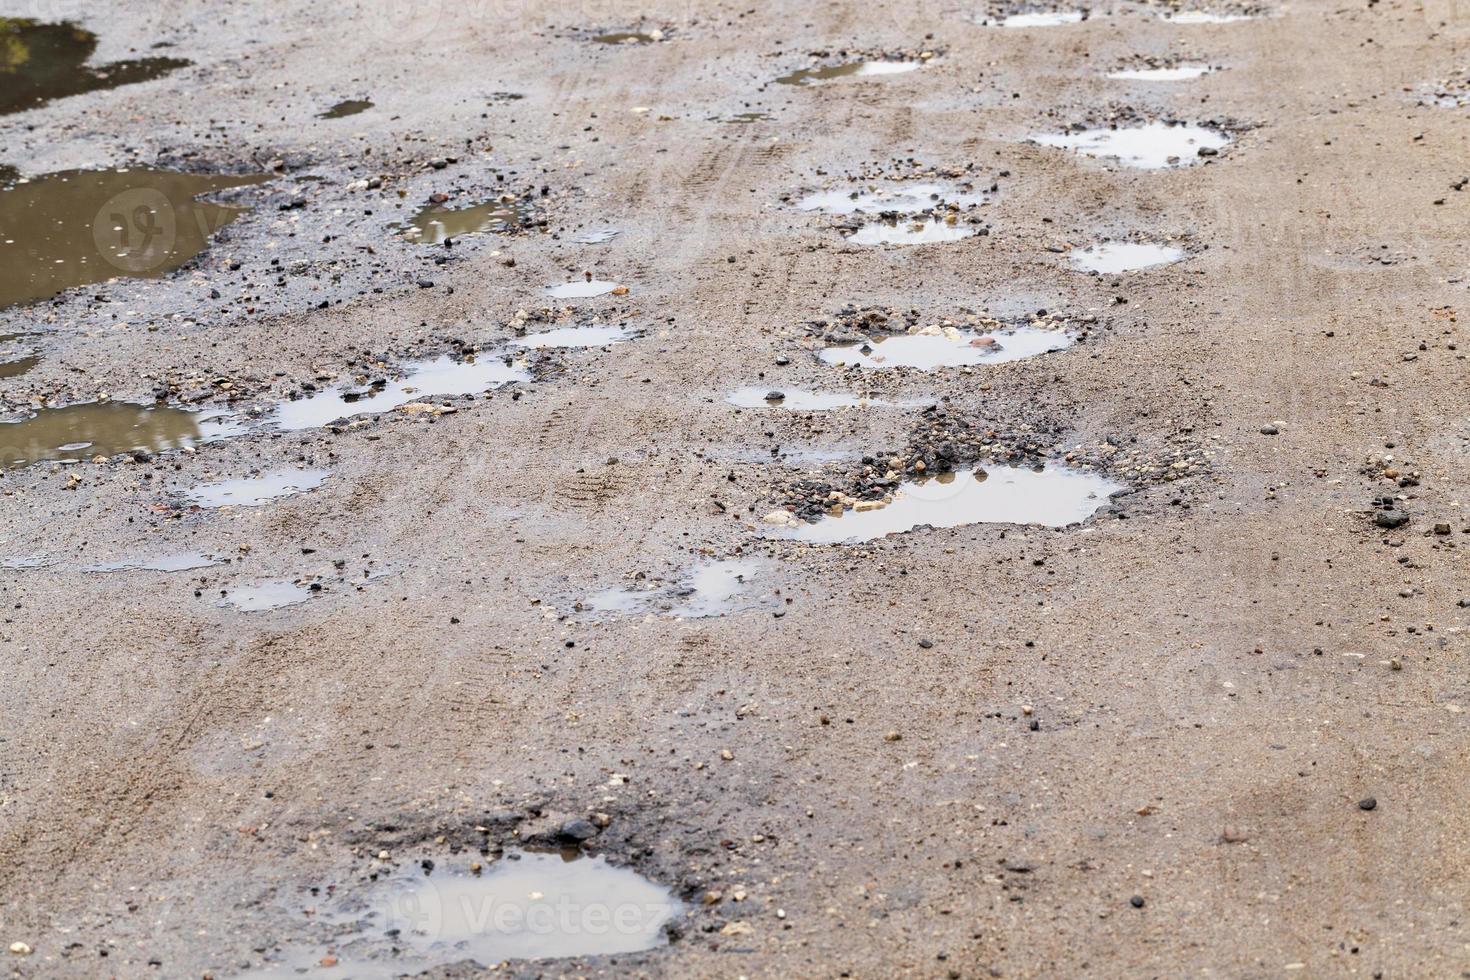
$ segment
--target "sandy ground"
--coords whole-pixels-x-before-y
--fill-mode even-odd
[[[671,944],[629,957],[509,963],[508,975],[763,977],[1452,976],[1470,968],[1465,632],[1466,341],[1455,312],[1463,303],[1467,110],[1422,105],[1419,88],[1459,67],[1470,24],[1457,4],[1296,2],[1237,24],[1174,26],[1135,6],[1066,27],[1017,31],[976,25],[973,11],[930,2],[807,5],[423,4],[408,17],[351,6],[173,1],[150,5],[0,4],[0,13],[79,20],[100,36],[99,61],[165,40],[195,64],[154,82],[74,97],[0,120],[0,160],[27,174],[130,163],[274,174],[205,255],[165,280],[114,282],[0,314],[0,331],[40,330],[41,365],[0,385],[9,406],[206,389],[204,404],[243,410],[363,363],[503,345],[518,311],[568,305],[643,329],[636,342],[531,358],[536,381],[465,400],[444,417],[388,413],[357,427],[247,437],[142,462],[34,466],[4,473],[0,555],[49,554],[48,567],[0,573],[0,936],[4,970],[20,977],[228,977],[323,934],[298,912],[304,892],[455,847],[546,840],[564,820],[605,812],[610,824],[586,846],[668,885],[692,906]],[[797,483],[852,488],[867,456],[922,451],[932,420],[913,408],[800,415],[727,406],[731,387],[772,383],[944,399],[945,421],[1044,433],[1043,454],[1071,451],[1136,489],[1083,527],[922,530],[861,546],[805,547],[768,539],[761,516],[791,500]],[[1096,317],[1100,326],[1071,350],[968,372],[845,374],[815,360],[816,328],[848,304],[950,315],[1055,310]],[[860,248],[782,197],[912,169],[997,183],[986,236],[914,248]],[[1235,140],[1218,158],[1156,173],[1121,168],[1024,141],[1114,113],[1227,124]],[[761,562],[759,607],[716,618],[579,613],[576,603],[639,574],[673,583],[701,560],[739,554]],[[390,231],[435,191],[474,204],[499,187],[535,191],[546,227],[429,249]],[[300,465],[332,471],[322,488],[259,508],[195,512],[176,495],[200,481]],[[1117,278],[1069,269],[1065,248],[1133,232],[1187,243],[1186,261]],[[936,54],[917,72],[798,88],[770,80],[844,51]],[[322,595],[289,609],[247,615],[215,603],[221,588],[321,575]],[[231,564],[187,573],[85,574],[87,563],[188,549],[230,556]],[[1104,78],[1129,57],[1168,53],[1223,69],[1167,86]],[[557,305],[540,289],[587,272],[629,286],[628,294]],[[625,27],[665,29],[662,42],[611,48],[587,33]],[[1406,527],[1375,527],[1374,498],[1399,494]],[[376,107],[340,121],[315,114],[352,97]],[[622,231],[607,245],[572,240],[602,226]],[[1180,480],[1142,469],[1184,455]],[[770,115],[747,125],[714,121],[747,110]]]

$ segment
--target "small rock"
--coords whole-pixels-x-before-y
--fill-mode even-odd
[[[32,948],[27,943],[18,941],[9,944],[9,953],[19,956],[29,956],[32,952]]]
[[[598,834],[598,828],[590,821],[578,818],[563,823],[559,829],[558,833],[561,838],[569,840],[580,841],[588,840]]]
[[[1376,809],[1377,805],[1376,798],[1368,797],[1358,801],[1358,807],[1364,811],[1371,811]]]
[[[901,735],[897,730],[893,730],[886,733],[883,739],[888,742],[896,742],[902,739]]]
[[[1279,434],[1279,429],[1277,426],[1268,424],[1260,427],[1259,432],[1263,435],[1275,435]]]
[[[1375,524],[1379,527],[1387,529],[1393,529],[1401,527],[1409,523],[1410,517],[1406,512],[1395,509],[1378,511],[1375,517]]]
[[[1143,896],[1139,895],[1134,895],[1129,900],[1130,905],[1135,908],[1142,908],[1147,903]]]

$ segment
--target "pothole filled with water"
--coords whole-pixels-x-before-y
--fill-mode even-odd
[[[224,564],[225,559],[208,555],[198,552],[182,552],[146,558],[133,558],[87,566],[83,570],[90,573],[110,573],[130,571],[149,571],[169,573],[199,569]]]
[[[1182,260],[1187,254],[1182,248],[1155,243],[1116,241],[1097,244],[1071,250],[1068,255],[1073,266],[1082,271],[1104,274],[1119,274],[1168,264]]]
[[[39,363],[39,356],[31,355],[8,360],[0,361],[0,379],[17,377],[29,371]]]
[[[418,244],[437,245],[469,235],[493,233],[505,233],[517,230],[531,223],[535,212],[530,205],[521,201],[497,201],[458,209],[451,209],[441,205],[432,205],[418,212],[402,230],[403,237]]]
[[[1141,169],[1158,169],[1191,165],[1201,159],[1214,156],[1231,142],[1231,138],[1221,130],[1193,124],[1173,124],[1157,121],[1144,124],[1115,128],[1080,129],[1061,134],[1037,134],[1031,138],[1041,145],[1071,150],[1081,155],[1099,159],[1114,160],[1125,166]]]
[[[1167,82],[1182,81],[1195,79],[1209,73],[1213,70],[1210,66],[1202,64],[1178,64],[1158,66],[1120,69],[1109,73],[1106,77],[1116,80]]]
[[[741,408],[758,409],[782,409],[790,411],[826,411],[847,408],[881,408],[920,407],[933,403],[931,399],[898,402],[880,399],[856,396],[838,392],[820,392],[791,388],[775,388],[755,386],[747,386],[735,390],[726,397],[727,403]]]
[[[911,183],[882,186],[870,186],[857,190],[836,189],[814,192],[801,197],[795,204],[797,210],[841,215],[864,214],[915,214],[946,206],[964,208],[988,204],[993,198],[991,191],[937,183]]]
[[[337,938],[314,947],[290,949],[242,976],[241,980],[273,980],[297,976],[371,978],[395,976],[471,960],[483,968],[507,961],[617,955],[654,949],[670,942],[670,929],[685,907],[668,889],[600,856],[584,856],[575,851],[552,853],[512,850],[497,860],[457,855],[412,866],[381,877],[358,894],[347,894],[314,918],[338,930]]]
[[[647,32],[619,31],[593,35],[592,40],[597,43],[615,45],[638,45],[655,43],[664,39],[665,35],[661,29]]]
[[[854,508],[809,524],[801,523],[778,535],[800,541],[821,544],[860,543],[922,527],[949,528],[982,523],[1037,525],[1058,528],[1082,522],[1106,504],[1110,496],[1125,487],[1099,475],[1050,464],[1039,470],[1007,467],[961,470],[928,479],[902,482],[889,501],[859,502]]]
[[[867,78],[901,74],[913,71],[921,67],[921,62],[894,60],[860,60],[822,67],[800,69],[774,79],[777,84],[800,86],[818,84],[844,78]]]
[[[207,248],[211,235],[243,214],[246,209],[197,200],[199,195],[261,183],[267,176],[196,175],[144,168],[132,170],[65,171],[15,183],[0,192],[0,307],[49,298],[71,287],[98,283],[117,277],[158,278],[174,270]]]
[[[877,220],[863,225],[846,239],[850,242],[861,245],[916,245],[953,242],[978,235],[978,227],[959,221],[957,215],[916,220],[898,218]]]
[[[1010,326],[993,332],[981,333],[950,327],[927,327],[914,333],[894,334],[856,343],[826,348],[818,356],[826,363],[839,366],[855,366],[873,370],[904,367],[922,370],[1000,363],[1028,358],[1066,348],[1074,342],[1074,336],[1066,331],[1024,326]]]
[[[327,470],[315,469],[297,470],[285,468],[255,477],[233,479],[201,484],[184,491],[184,498],[203,508],[220,508],[230,506],[260,506],[285,497],[314,490],[321,486],[331,473]]]
[[[588,278],[583,280],[577,280],[565,283],[545,286],[545,291],[548,296],[559,299],[591,298],[609,294],[621,289],[626,292],[626,288],[614,282]]]
[[[630,614],[659,613],[685,618],[706,618],[754,609],[771,604],[774,600],[759,582],[763,569],[762,563],[751,559],[728,559],[700,564],[689,571],[677,586],[652,584],[642,588],[603,590],[579,604],[581,609],[593,612]]]
[[[315,593],[308,587],[286,580],[273,580],[227,590],[217,605],[233,608],[242,612],[256,612],[269,611],[303,603],[311,599]]]
[[[606,346],[631,340],[638,336],[638,332],[628,326],[605,324],[592,324],[580,326],[559,328],[525,335],[511,340],[512,345],[529,349],[574,349]]]
[[[380,379],[356,388],[341,387],[329,389],[301,399],[282,403],[263,419],[265,424],[280,431],[294,431],[325,426],[340,419],[370,414],[377,414],[417,405],[424,398],[478,394],[510,383],[531,380],[531,374],[523,364],[488,355],[461,361],[446,356],[405,365],[403,377],[397,380]],[[425,411],[436,411],[432,406],[425,406]]]
[[[184,59],[160,57],[125,60],[98,66],[86,65],[97,48],[97,36],[91,32],[69,23],[44,23],[24,18],[0,17],[0,114],[14,113],[37,107],[53,100],[155,79],[191,63]]]
[[[41,409],[18,421],[0,422],[0,465],[12,466],[47,461],[77,461],[140,452],[152,454],[169,450],[194,447],[239,433],[235,424],[219,417],[168,407],[153,407],[117,402],[100,402]]]
[[[1034,28],[1060,26],[1078,23],[1086,19],[1086,12],[1079,10],[1070,10],[1048,11],[1036,11],[1015,13],[995,19],[986,20],[981,23],[1008,28]]]
[[[337,119],[357,115],[375,106],[371,100],[362,99],[360,100],[346,100],[336,103],[318,116],[323,119]]]

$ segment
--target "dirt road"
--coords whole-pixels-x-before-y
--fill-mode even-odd
[[[170,2],[108,9],[59,1],[0,14],[78,23],[98,36],[97,65],[159,52],[192,62],[151,81],[73,95],[0,117],[0,161],[27,176],[124,166],[270,177],[208,198],[247,209],[175,272],[80,286],[0,313],[35,366],[0,381],[11,416],[103,397],[228,415],[230,437],[9,467],[0,479],[0,658],[0,963],[18,977],[231,977],[305,958],[308,976],[357,976],[331,909],[390,872],[586,838],[581,848],[669,888],[680,904],[653,948],[611,957],[509,961],[508,976],[850,977],[1455,976],[1470,968],[1467,944],[1466,479],[1465,247],[1470,110],[1434,97],[1464,60],[1470,20],[1455,2],[1295,2],[1224,23],[1173,22],[1126,2],[1056,27],[982,24],[1008,13],[924,2],[769,6],[585,3],[380,6]],[[1045,461],[1123,485],[1081,524],[924,527],[858,544],[805,544],[791,533],[933,473]],[[822,349],[947,320],[981,343],[1038,322],[1071,345],[1023,359],[925,371],[832,366]],[[530,377],[461,395],[431,394],[329,426],[282,427],[279,405],[399,376],[403,365],[474,352]],[[962,237],[933,245],[863,245],[847,238],[865,217],[801,209],[804,194],[917,184],[983,197],[936,216]],[[1032,137],[1157,121],[1201,124],[1223,147],[1150,170],[1038,143]],[[515,226],[431,245],[402,232],[419,210],[500,201]],[[1079,272],[1068,253],[1106,240],[1168,243],[1180,260],[1115,276]],[[253,506],[201,506],[200,484],[323,470],[320,486]],[[726,402],[741,387],[839,392],[893,403],[810,412]],[[515,347],[525,333],[589,324],[622,328],[624,343],[573,349]],[[444,952],[370,957],[364,970],[467,977],[480,968]],[[88,572],[91,565],[187,553],[217,563],[179,571]],[[854,62],[911,68],[777,85],[780,75]],[[553,299],[544,287],[591,278],[620,288],[589,299]],[[738,558],[742,582],[687,595],[701,572]],[[1173,82],[1108,75],[1181,63],[1215,70]],[[273,582],[291,604],[245,612],[242,593]],[[348,99],[373,105],[337,119],[319,115]],[[648,37],[609,45],[593,35],[626,29]]]

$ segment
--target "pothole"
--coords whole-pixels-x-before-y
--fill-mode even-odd
[[[369,978],[397,976],[470,960],[485,968],[505,961],[617,955],[650,950],[670,942],[669,929],[685,907],[668,889],[628,869],[611,864],[604,856],[584,856],[575,851],[550,853],[512,850],[495,860],[457,854],[422,862],[380,877],[360,893],[341,893],[312,918],[335,930],[336,938],[313,947],[296,947],[242,976],[240,980],[277,980],[301,976]]]
[[[922,370],[1000,363],[1028,358],[1066,348],[1073,343],[1074,337],[1067,331],[1020,325],[982,333],[950,327],[929,326],[910,333],[889,335],[857,343],[827,348],[818,355],[826,363],[839,366],[853,366],[874,370],[904,367]]]
[[[726,398],[727,403],[741,408],[754,409],[782,409],[790,411],[826,411],[847,408],[885,408],[916,407],[931,404],[933,400],[923,400],[899,402],[853,395],[837,392],[821,392],[792,388],[775,388],[755,386],[747,386],[732,391]]]
[[[1122,165],[1142,169],[1188,166],[1203,158],[1216,156],[1232,139],[1219,129],[1198,125],[1155,121],[1143,124],[1116,128],[1077,129],[1063,134],[1036,134],[1031,138],[1041,145],[1071,150],[1081,155],[1100,159],[1115,160]]]
[[[194,447],[239,433],[237,425],[221,417],[167,407],[152,407],[120,402],[100,402],[41,409],[17,421],[0,423],[0,465],[14,466],[46,461],[77,461],[135,453],[152,453]]]
[[[220,508],[230,506],[260,506],[282,498],[314,490],[321,486],[330,475],[330,471],[319,469],[294,470],[287,469],[270,472],[257,477],[230,479],[197,485],[185,491],[183,496],[192,503],[205,508]]]
[[[871,186],[858,190],[835,189],[815,192],[805,195],[795,203],[796,208],[803,211],[842,215],[863,214],[915,214],[943,207],[964,208],[988,204],[994,197],[990,191],[976,190],[972,187],[930,183],[915,183],[884,186]]]
[[[242,612],[256,612],[269,611],[303,603],[311,599],[315,593],[311,588],[288,580],[270,580],[254,585],[227,590],[217,605],[231,607]]]
[[[638,45],[655,43],[665,39],[665,33],[660,29],[647,32],[627,31],[617,31],[594,35],[591,39],[597,43],[615,45]]]
[[[418,212],[402,229],[403,237],[418,244],[437,245],[468,235],[511,232],[530,224],[535,212],[528,203],[517,201],[497,201],[458,209],[451,209],[439,204],[432,205]]]
[[[647,582],[640,587],[625,589],[609,589],[596,593],[577,605],[584,611],[627,614],[656,613],[685,618],[715,617],[762,607],[774,601],[759,582],[764,565],[752,559],[725,559],[701,564],[688,571],[679,584],[669,585]]]
[[[915,245],[954,242],[978,234],[978,229],[967,224],[961,224],[955,214],[944,218],[937,217],[919,220],[885,219],[865,224],[848,237],[848,241],[861,245]]]
[[[531,374],[524,364],[489,355],[467,360],[456,360],[446,355],[430,360],[410,363],[404,366],[403,376],[397,380],[379,379],[357,388],[339,387],[278,405],[264,420],[265,424],[280,431],[294,431],[325,426],[340,419],[412,407],[424,398],[476,394],[511,383],[531,380]],[[445,410],[426,405],[423,410],[443,414]]]
[[[0,308],[53,297],[69,288],[102,282],[115,277],[158,278],[176,269],[206,249],[212,234],[244,214],[246,209],[196,200],[199,195],[257,184],[270,178],[263,175],[199,175],[144,168],[131,170],[72,170],[20,181],[0,192]]]
[[[375,106],[371,100],[361,99],[359,100],[345,100],[335,104],[325,111],[319,114],[319,118],[326,119],[337,119],[357,115]]]
[[[923,527],[948,528],[984,523],[1034,525],[1059,528],[1082,522],[1107,503],[1108,498],[1125,487],[1099,475],[1049,463],[1040,469],[1009,467],[958,470],[931,478],[903,482],[887,501],[856,501],[850,510],[834,503],[834,512],[814,523],[805,523],[785,511],[776,511],[767,522],[789,525],[779,536],[816,544],[859,543]]]
[[[812,67],[797,70],[774,79],[777,84],[805,86],[846,78],[876,77],[907,73],[918,69],[922,63],[918,61],[896,60],[858,60],[822,67]]]
[[[193,570],[224,564],[226,559],[197,552],[181,552],[146,558],[133,558],[87,566],[83,570],[89,573],[111,573],[131,571],[148,571],[170,573]]]
[[[636,331],[626,326],[606,324],[591,324],[580,326],[558,328],[517,337],[511,341],[511,345],[531,349],[574,349],[606,346],[631,340],[638,336]]]
[[[184,59],[161,57],[125,60],[98,66],[86,65],[98,46],[96,34],[69,23],[44,23],[24,18],[0,17],[0,115],[34,108],[56,99],[152,80],[192,63]]]
[[[620,286],[615,282],[586,278],[565,283],[545,286],[545,291],[551,298],[566,299],[591,298],[614,293],[619,290],[627,291],[626,287]]]
[[[1082,271],[1104,274],[1118,274],[1150,268],[1179,261],[1186,257],[1187,253],[1182,248],[1156,243],[1121,241],[1108,241],[1073,250],[1067,254],[1073,266]]]

